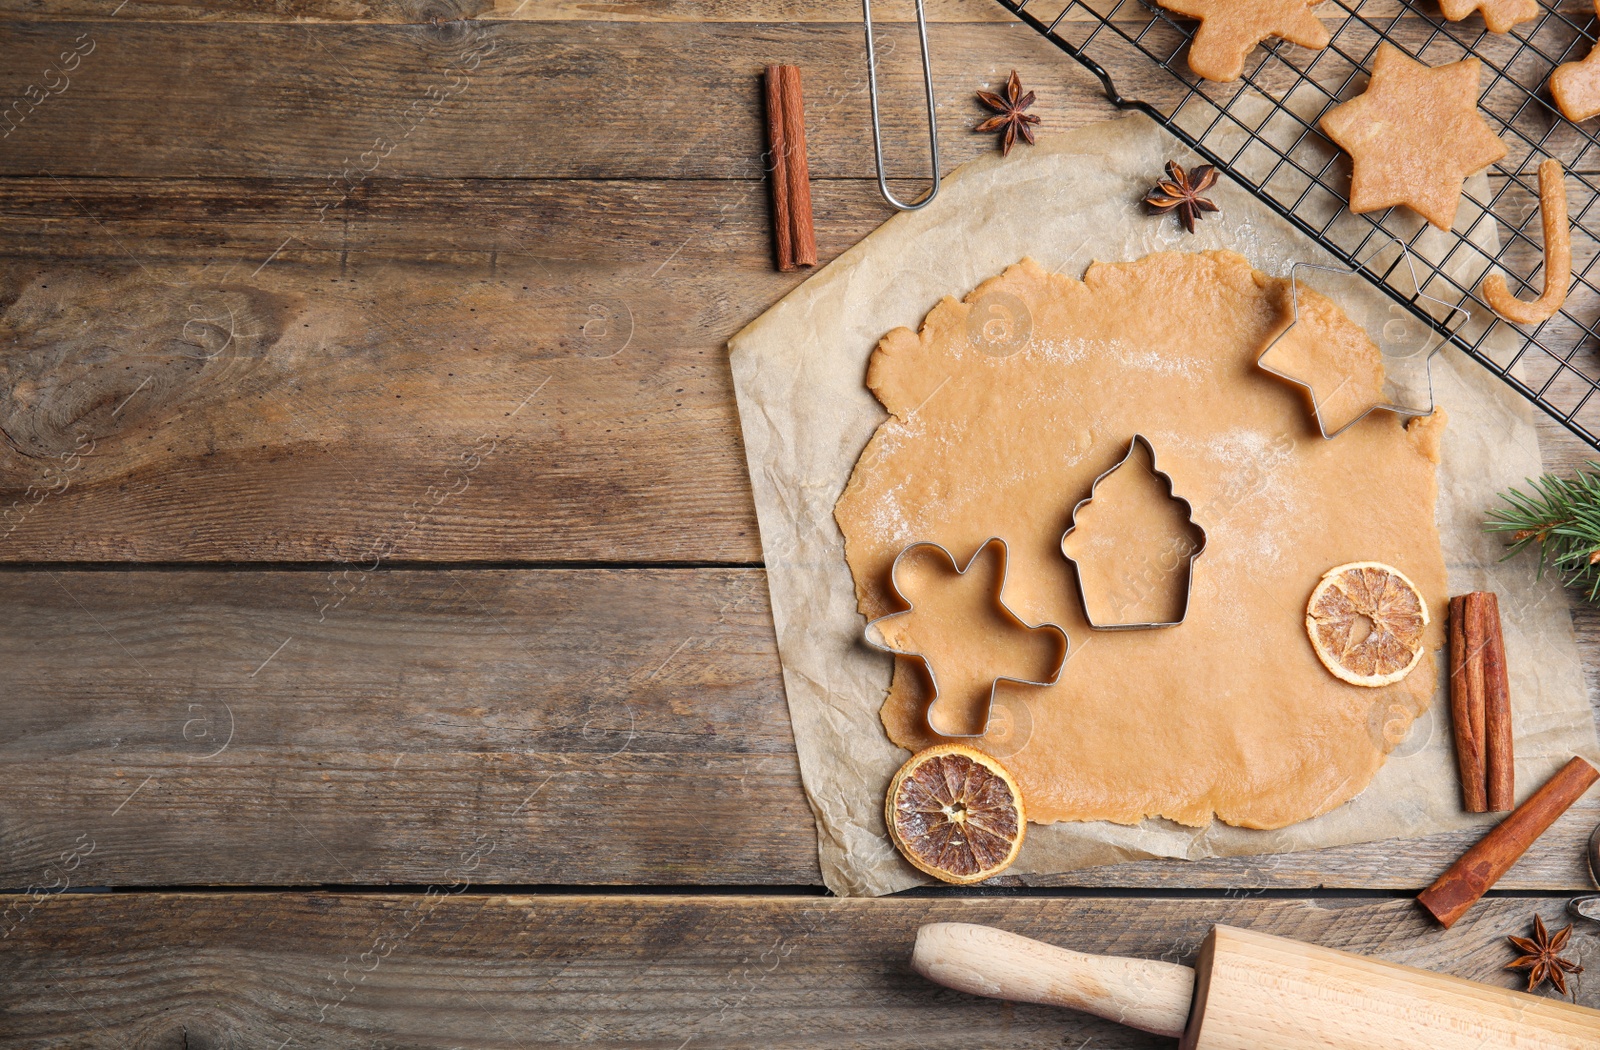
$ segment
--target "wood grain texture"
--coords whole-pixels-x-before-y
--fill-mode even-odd
[[[1197,986],[1197,969],[1180,963],[1124,956],[1085,953],[991,926],[954,922],[936,922],[919,927],[911,956],[911,969],[931,981],[968,994],[1013,1001],[1056,1006],[1090,1014],[1150,1033],[1179,1039],[1186,1031]]]
[[[205,894],[58,895],[43,900],[14,928],[0,957],[0,1005],[12,1046],[215,1050],[225,1047],[518,1048],[582,1045],[677,1047],[1061,1048],[1169,1049],[1171,1041],[1060,1009],[976,998],[939,988],[910,971],[908,959],[917,926],[942,920],[988,924],[1080,950],[1188,962],[1218,920],[1510,988],[1520,975],[1502,969],[1514,955],[1503,935],[1525,929],[1535,912],[1558,922],[1561,902],[1499,897],[1449,933],[1434,931],[1408,900],[894,899],[873,901],[814,898],[459,896],[437,895]],[[1574,934],[1575,953],[1591,963],[1600,949],[1592,926]],[[1594,981],[1576,987],[1580,1004],[1599,1005]],[[13,913],[31,902],[9,897]]]
[[[726,367],[714,346],[668,348],[640,331],[718,309],[652,294],[595,295],[593,287],[553,293],[533,263],[455,267],[445,285],[424,265],[308,269],[286,263],[258,285],[190,281],[198,267],[167,281],[138,272],[75,269],[64,263],[22,277],[1,325],[10,344],[2,368],[12,395],[0,408],[0,557],[9,560],[464,560],[757,561],[760,556]]]
[[[52,174],[0,180],[0,212],[15,220],[0,250],[0,327],[13,335],[1,364],[14,392],[0,415],[0,560],[322,560],[394,547],[389,556],[438,560],[760,560],[724,349],[726,339],[800,280],[772,273],[758,143],[735,180],[582,183],[467,179],[396,179],[395,160],[444,125],[460,95],[437,104],[424,94],[394,109],[393,149],[363,134],[321,179],[259,178],[276,164],[203,145],[223,165],[179,163],[185,177],[81,178]],[[575,148],[601,169],[615,168],[613,144],[646,143],[653,174],[674,174],[664,151],[698,157],[695,136],[725,145],[719,113],[693,114],[694,137],[661,122],[594,135],[586,125],[565,147],[541,134],[530,155],[554,158]],[[80,82],[23,122],[8,145],[56,125],[75,145],[41,140],[41,161],[103,140],[111,154],[150,103],[142,100],[94,131],[90,93],[84,111],[63,110]],[[869,185],[823,179],[815,185],[823,261],[861,238],[890,213]],[[577,92],[652,92],[646,67],[678,46],[646,47],[633,59],[591,54],[595,77],[534,71],[552,86],[568,78]],[[612,45],[621,38],[567,25],[553,52],[536,26],[518,47],[545,57]],[[287,28],[213,27],[219,52],[285,47]],[[496,141],[471,148],[470,175],[507,150],[496,103],[468,119]],[[80,71],[114,53],[137,56],[136,26],[107,26]],[[446,57],[469,47],[461,32],[393,28],[343,31],[409,34]],[[283,98],[267,70],[232,88],[270,108]],[[120,92],[156,68],[134,57],[101,82]],[[495,448],[464,490],[451,468],[485,442]],[[330,59],[356,92],[393,78]],[[818,92],[809,114],[813,132],[839,113],[841,98]],[[228,104],[218,97],[181,103],[186,121],[209,120]],[[166,135],[133,154],[159,159],[189,137]],[[373,106],[348,100],[315,109],[353,120]],[[693,52],[702,27],[660,29]],[[724,53],[735,57],[751,31],[724,28]],[[528,83],[520,73],[505,85],[522,112]],[[455,493],[416,523],[412,504]],[[195,68],[176,27],[158,28]],[[992,136],[964,136],[965,150],[992,149]],[[500,58],[498,49],[480,62],[469,87]],[[227,83],[233,68],[191,82]],[[962,61],[994,65],[969,46]],[[324,54],[300,39],[297,54]],[[218,178],[235,167],[256,177]]]
[[[71,885],[405,883],[439,881],[469,846],[483,850],[471,881],[525,884],[818,883],[815,832],[800,786],[762,573],[731,570],[370,572],[358,566],[336,572],[0,573],[0,887],[47,886],[62,876],[61,852],[92,843]]]
[[[0,179],[0,220],[6,225],[3,258],[119,262],[131,268],[211,264],[213,281],[237,262],[228,279],[239,282],[286,261],[338,263],[347,259],[429,261],[441,282],[448,281],[447,264],[521,256],[538,260],[546,277],[615,276],[643,281],[655,272],[661,285],[699,278],[751,286],[751,302],[782,296],[805,277],[773,273],[767,245],[766,180],[621,180],[397,179],[375,176],[332,189],[322,180],[294,178],[98,178],[21,176]],[[823,251],[837,256],[893,214],[869,180],[825,180],[814,185]],[[722,263],[719,275],[700,274],[714,262]],[[741,323],[731,312],[722,322]]]
[[[0,573],[0,780],[0,886],[225,884],[418,883],[437,880],[467,843],[486,844],[472,881],[505,884],[818,884],[814,825],[800,786],[761,570],[368,571],[358,564],[329,572],[69,571]],[[1480,836],[1471,830],[1419,840],[1209,862],[1148,861],[1027,880],[1042,885],[1307,889],[1322,886],[1420,890]],[[1586,799],[1566,814],[1500,882],[1501,889],[1585,890],[1582,844],[1600,817],[1600,799]],[[67,877],[60,855],[92,843],[92,853]],[[1423,726],[1446,732],[1443,716]]]
[[[12,393],[0,406],[0,559],[353,560],[392,544],[392,557],[441,560],[759,561],[760,553],[723,342],[802,278],[772,272],[764,190],[760,183],[373,183],[324,221],[304,182],[0,180],[11,258],[0,262],[0,368]],[[819,183],[821,249],[829,258],[871,230],[886,208],[864,184]]]
[[[770,62],[799,61],[806,76],[808,149],[813,178],[875,177],[861,25],[787,25],[455,22],[438,25],[324,25],[0,22],[0,103],[20,97],[0,161],[3,175],[202,177],[310,177],[337,185],[363,177],[542,177],[755,179],[762,173],[761,69]],[[1014,66],[1041,97],[1033,110],[1049,129],[1074,126],[1110,113],[1097,80],[1025,25],[1014,23],[940,25],[931,35],[945,169],[994,147],[994,136],[970,131],[984,116],[973,92],[998,85]],[[927,171],[924,90],[915,27],[886,24],[880,31],[880,88],[890,174]],[[93,44],[76,69],[45,79],[60,55]]]
[[[130,0],[119,7],[94,0],[0,0],[0,20],[94,20],[112,17],[119,21],[194,22],[275,22],[426,23],[464,19],[488,21],[725,22],[781,23],[814,22],[860,23],[862,5],[856,0],[587,0],[235,0],[226,4],[204,0]],[[1015,17],[996,0],[926,0],[927,22],[1005,22]],[[873,19],[881,23],[914,21],[912,0],[877,0]],[[1587,0],[1554,0],[1541,6],[1562,12],[1580,27],[1594,12]],[[1063,6],[1062,0],[1032,0],[1028,8],[1042,18],[1053,18]],[[1368,0],[1362,13],[1370,19],[1400,12],[1399,2],[1379,5]],[[1335,4],[1319,6],[1317,16],[1327,22],[1338,22],[1344,12]],[[1481,18],[1468,18],[1462,28],[1481,29]],[[1083,17],[1076,9],[1068,17]]]
[[[423,560],[759,561],[760,555],[724,340],[804,278],[773,271],[766,189],[759,181],[365,180],[346,197],[301,179],[14,178],[0,180],[0,219],[6,230],[0,265],[0,372],[12,394],[0,402],[0,560],[357,560],[372,554]],[[826,263],[889,216],[872,183],[825,179],[815,184],[820,256]],[[1568,472],[1595,453],[1541,416],[1547,465]]]
[[[523,21],[668,22],[829,22],[860,23],[860,0],[522,0],[231,0],[227,4],[202,0],[130,0],[114,14],[119,21],[223,22],[287,22],[422,23],[460,19]],[[35,20],[90,20],[106,18],[111,9],[93,0],[3,0],[0,4],[0,19]],[[1013,17],[995,0],[925,0],[928,22],[1010,21]],[[875,21],[889,23],[915,20],[911,0],[879,0],[874,10]]]
[[[375,549],[400,558],[755,562],[760,557],[722,344],[799,280],[770,271],[766,193],[759,179],[597,182],[389,178],[411,142],[382,158],[365,138],[322,179],[242,177],[124,178],[25,176],[0,180],[0,213],[8,222],[0,273],[0,329],[14,332],[2,367],[15,385],[0,422],[0,560],[308,560],[361,557]],[[816,185],[824,262],[890,214],[868,183],[822,179]],[[75,137],[50,148],[75,155],[82,139],[123,157],[110,130],[79,136],[93,119],[48,108],[74,98],[71,88],[11,137],[20,142],[61,116]],[[219,49],[266,46],[290,28],[215,26]],[[635,138],[657,169],[671,169],[684,144],[653,125]],[[1052,94],[1077,100],[1061,122],[1108,116],[1111,108],[1074,80]],[[605,166],[608,135],[584,135],[540,157],[575,148],[591,166]],[[147,44],[123,32],[176,34],[177,28],[111,26],[105,39],[134,54]],[[464,489],[451,468],[483,441],[495,447]],[[580,27],[557,26],[572,52],[602,47]],[[1568,438],[1550,446],[1557,465],[1582,459],[1587,450]],[[214,120],[221,98],[197,98],[189,119]],[[154,136],[141,158],[168,157],[176,140]],[[329,108],[340,119],[374,109],[372,100]],[[753,29],[722,26],[724,54]],[[412,505],[457,490],[418,522]],[[1001,69],[974,44],[957,57]],[[411,26],[329,31],[428,34]],[[373,92],[384,78],[364,74],[351,90]],[[659,34],[711,32],[703,27],[660,26]],[[969,148],[989,148],[989,136],[964,136]],[[265,106],[273,90],[240,89]],[[864,122],[852,139],[866,157]],[[479,63],[486,76],[499,51]]]
[[[1416,1050],[1481,1050],[1488,1045],[1510,1050],[1591,1050],[1600,1039],[1600,1012],[1518,990],[1498,989],[1417,967],[1399,967],[1382,960],[1221,924],[1213,930],[1196,963],[1195,1022],[1185,1031],[1179,1050],[1251,1050],[1268,1045],[1280,1050]]]

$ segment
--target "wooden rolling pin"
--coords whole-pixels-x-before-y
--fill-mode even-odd
[[[1069,1007],[1149,1032],[1180,1039],[1181,1050],[1593,1050],[1600,1045],[1600,1012],[1571,1004],[1247,930],[1216,925],[1204,943],[1195,968],[1159,961],[1088,955],[985,926],[937,922],[920,928],[911,960],[913,969],[934,982],[971,994]]]

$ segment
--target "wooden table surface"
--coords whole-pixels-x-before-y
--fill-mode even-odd
[[[1162,1041],[1067,1013],[936,990],[905,966],[914,927],[935,918],[987,921],[1090,950],[1187,960],[1212,921],[1250,925],[1509,986],[1503,937],[1590,887],[1579,853],[1600,801],[1582,802],[1450,933],[1429,926],[1409,900],[1474,838],[1468,834],[1241,860],[1139,863],[1066,875],[1055,888],[925,891],[885,900],[835,900],[820,890],[814,825],[799,782],[726,354],[726,339],[805,278],[771,265],[758,70],[781,60],[804,68],[818,241],[825,263],[889,217],[874,184],[858,5],[852,0],[700,0],[672,5],[608,0],[0,0],[0,310],[0,770],[0,1043],[6,1046],[183,1048],[624,1046],[1149,1047]],[[1019,69],[1049,132],[1112,116],[1089,75],[989,0],[938,0],[931,34],[946,165],[992,148],[971,93]],[[915,35],[904,4],[884,4],[885,112],[893,171],[924,171]],[[1600,616],[1574,609],[1591,681],[1600,659]],[[1545,425],[1547,463],[1569,468],[1589,450]],[[1574,938],[1581,959],[1600,975],[1600,938],[1592,925]],[[1600,1006],[1600,985],[1578,979],[1578,1001]]]

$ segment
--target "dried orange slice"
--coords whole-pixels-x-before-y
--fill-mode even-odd
[[[886,805],[886,820],[893,842],[910,863],[922,871],[944,881],[957,884],[973,884],[998,874],[1014,861],[1023,843],[1026,825],[1020,790],[1011,775],[993,758],[964,744],[943,744],[920,751],[903,765],[890,784]]]
[[[1310,597],[1306,615],[1306,627],[1317,656],[1333,675],[1354,685],[1373,687],[1397,683],[1412,671],[1422,657],[1424,629],[1429,622],[1427,604],[1414,584],[1399,570],[1379,562],[1357,562],[1338,566],[1326,572]]]

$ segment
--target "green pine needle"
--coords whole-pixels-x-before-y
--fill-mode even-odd
[[[1512,541],[1505,557],[1511,557],[1530,546],[1537,546],[1539,554],[1538,571],[1541,575],[1547,566],[1561,575],[1564,585],[1585,590],[1589,602],[1600,601],[1600,463],[1591,462],[1571,480],[1548,474],[1527,483],[1534,491],[1530,494],[1514,488],[1500,495],[1505,506],[1492,511],[1484,524],[1487,531],[1511,534]]]

